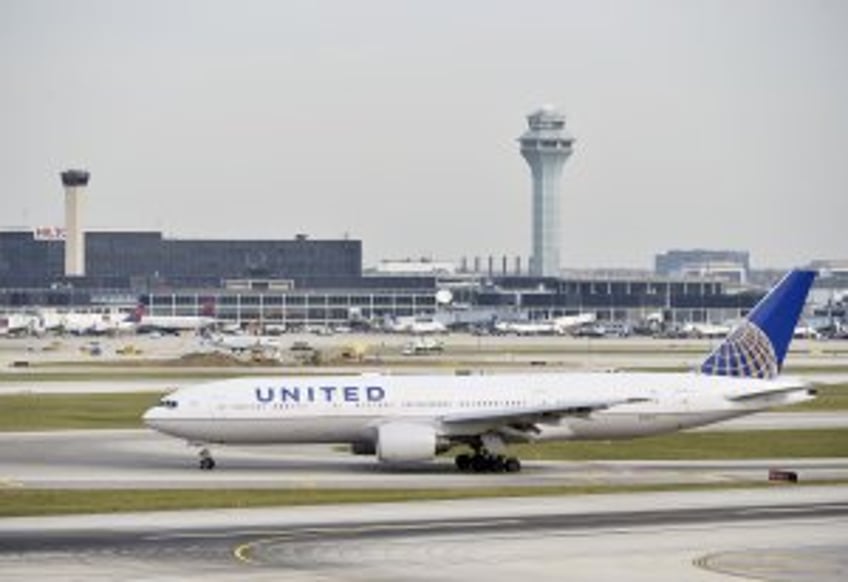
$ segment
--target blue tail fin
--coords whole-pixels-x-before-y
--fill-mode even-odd
[[[786,274],[753,309],[748,315],[709,356],[700,367],[700,373],[711,375],[768,378],[776,377],[780,371],[801,312],[805,303],[809,290],[816,275],[816,271],[794,270]]]

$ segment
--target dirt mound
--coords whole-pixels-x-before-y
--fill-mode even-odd
[[[256,358],[258,357],[244,358],[238,357],[232,354],[217,352],[197,352],[183,355],[166,363],[172,365],[182,367],[242,367],[261,366],[265,367],[279,365],[278,360],[267,358]]]

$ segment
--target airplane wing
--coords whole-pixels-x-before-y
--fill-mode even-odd
[[[811,383],[803,382],[795,385],[785,386],[778,388],[765,388],[760,390],[727,394],[726,399],[731,401],[738,402],[753,400],[762,397],[772,396],[807,390],[814,390]]]
[[[486,410],[478,410],[467,412],[449,414],[440,418],[441,422],[446,425],[489,423],[500,425],[529,425],[542,422],[549,422],[557,420],[565,416],[587,416],[593,412],[610,408],[618,405],[642,402],[648,400],[643,398],[627,398],[620,399],[559,401],[539,406]]]

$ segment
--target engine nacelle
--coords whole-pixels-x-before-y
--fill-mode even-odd
[[[437,436],[433,427],[423,424],[400,422],[394,422],[378,426],[377,443],[377,455],[380,461],[389,462],[405,462],[431,460],[435,457],[437,450]]]
[[[352,454],[357,455],[376,455],[376,443],[368,441],[360,441],[352,443],[351,448]]]

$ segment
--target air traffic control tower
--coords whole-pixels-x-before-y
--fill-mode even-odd
[[[81,210],[83,192],[89,181],[89,172],[82,170],[72,170],[61,172],[61,177],[65,192],[65,277],[80,277],[85,276],[85,241],[81,221]]]
[[[563,165],[572,152],[573,138],[565,129],[565,116],[551,106],[545,106],[527,116],[529,129],[519,138],[521,153],[531,168],[533,183],[532,242],[532,254],[530,268],[531,275],[540,276],[558,276],[560,272],[561,218],[560,191],[560,181]]]

